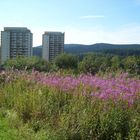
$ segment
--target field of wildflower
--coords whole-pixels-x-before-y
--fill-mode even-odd
[[[114,75],[110,73],[101,76],[88,74],[81,74],[77,75],[60,73],[59,72],[53,73],[43,73],[35,71],[30,72],[24,71],[4,71],[0,73],[0,139],[17,140],[19,139],[24,140],[127,140],[132,139],[136,140],[140,139],[140,80],[138,77],[134,77],[126,73],[122,73]]]

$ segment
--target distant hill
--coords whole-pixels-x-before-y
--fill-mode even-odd
[[[33,55],[36,56],[41,57],[42,55],[42,46],[35,46],[37,47],[33,47]]]
[[[112,44],[101,43],[97,43],[97,44],[90,45],[76,44],[65,44],[64,51],[64,52],[68,53],[77,54],[84,54],[90,52],[102,53],[109,54],[115,54],[124,56],[125,55],[140,55],[140,44]],[[33,48],[33,54],[39,56],[41,56],[42,48],[42,46],[38,46]]]

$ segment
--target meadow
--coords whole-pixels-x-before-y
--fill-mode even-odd
[[[82,74],[74,75],[61,72],[43,73],[44,72],[32,71],[28,72],[25,70],[21,71],[17,70],[9,70],[0,72],[0,139],[7,140],[19,140],[17,139],[26,140],[110,140],[117,140],[140,139],[140,94],[140,79],[136,77],[132,76],[127,73],[111,74],[100,75]]]

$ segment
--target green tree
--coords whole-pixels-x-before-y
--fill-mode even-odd
[[[111,67],[113,71],[115,71],[123,69],[123,67],[122,60],[120,56],[113,56],[111,60]]]
[[[78,65],[78,69],[80,72],[89,73],[95,74],[96,73],[99,71],[99,67],[97,67],[101,64],[99,64],[99,60],[98,60],[96,55],[94,54],[87,54],[83,59]]]
[[[126,57],[124,60],[123,58],[124,67],[125,71],[126,71],[133,74],[135,73],[136,74],[140,74],[140,57],[136,56],[130,56]]]
[[[102,56],[100,62],[101,60],[100,71],[103,72],[108,72],[106,71],[110,70],[111,66],[111,56],[105,55],[106,56]]]
[[[5,62],[4,64],[4,68],[7,69],[16,69],[21,70],[25,69],[29,70],[34,69],[40,71],[49,71],[51,67],[50,63],[40,58],[36,57],[18,57],[16,58],[10,59]]]
[[[57,67],[61,69],[76,69],[77,68],[78,60],[78,59],[75,55],[63,53],[63,54],[58,55],[55,59],[54,62]]]

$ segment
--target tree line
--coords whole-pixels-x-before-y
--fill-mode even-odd
[[[140,56],[123,56],[107,54],[91,53],[86,54],[82,56],[81,56],[70,54],[68,54],[64,53],[57,56],[54,61],[49,62],[42,59],[43,58],[35,57],[29,57],[31,58],[25,57],[19,57],[12,59],[7,60],[3,65],[2,67],[5,69],[13,69],[24,70],[22,69],[30,70],[34,69],[38,71],[42,71],[47,72],[63,70],[72,70],[76,72],[77,73],[90,73],[94,75],[100,72],[106,73],[104,72],[119,72],[117,71],[127,72],[131,74],[135,74],[139,75],[140,73]]]

